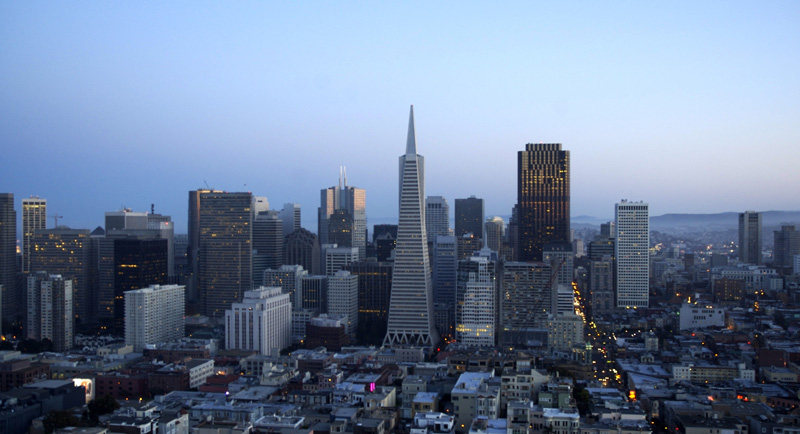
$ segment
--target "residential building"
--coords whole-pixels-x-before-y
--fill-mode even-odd
[[[151,285],[140,289],[131,290],[124,293],[125,313],[125,341],[127,345],[132,345],[135,352],[141,352],[148,345],[171,341],[183,338],[185,333],[185,285]]]
[[[73,291],[72,280],[66,279],[59,275],[50,275],[46,272],[35,272],[27,277],[27,305],[26,336],[30,339],[40,340],[49,339],[53,344],[53,350],[63,352],[72,349],[74,335],[73,326],[74,322],[73,307]]]
[[[524,345],[531,339],[535,339],[538,333],[546,333],[547,316],[552,310],[555,284],[550,265],[542,262],[504,262],[503,267],[502,286],[500,292],[500,340],[503,345],[517,346]]]

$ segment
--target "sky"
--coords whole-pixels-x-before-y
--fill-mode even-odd
[[[516,157],[526,143],[560,143],[570,152],[572,216],[612,217],[614,204],[622,199],[648,201],[651,214],[800,209],[800,1],[553,2],[201,2],[0,2],[0,191],[15,193],[19,216],[21,198],[37,195],[48,200],[48,213],[63,215],[59,223],[82,229],[102,225],[104,212],[126,208],[172,215],[178,233],[186,233],[188,191],[206,186],[266,196],[274,210],[287,202],[301,203],[303,225],[314,232],[320,190],[338,183],[339,166],[346,166],[349,184],[366,190],[369,223],[397,220],[397,158],[404,152],[409,106],[414,104],[418,151],[426,160],[426,194],[454,199],[475,195],[485,199],[486,215],[508,215],[516,200]]]

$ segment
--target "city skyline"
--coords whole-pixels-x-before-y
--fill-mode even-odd
[[[335,5],[319,5],[311,11],[299,5],[250,4],[246,7],[158,5],[135,7],[123,4],[0,4],[0,35],[11,42],[0,54],[0,139],[5,149],[0,190],[14,193],[19,222],[20,200],[35,194],[48,200],[48,213],[61,215],[60,224],[88,229],[101,225],[103,213],[125,207],[173,216],[177,233],[187,233],[185,192],[208,186],[225,191],[249,191],[268,198],[275,209],[286,203],[301,203],[304,227],[313,230],[317,194],[343,164],[369,197],[368,224],[397,218],[397,205],[393,166],[407,104],[414,103],[423,120],[417,126],[426,140],[429,195],[441,195],[451,201],[473,195],[486,199],[486,216],[509,215],[516,200],[513,193],[515,154],[525,143],[561,143],[572,152],[572,216],[613,217],[613,204],[623,198],[645,199],[651,204],[651,214],[793,209],[781,193],[799,183],[792,164],[800,159],[797,145],[800,83],[797,57],[789,55],[800,40],[800,30],[794,24],[800,5],[789,2],[755,5],[708,2],[703,4],[570,6],[530,5],[452,8],[437,4],[416,15],[414,6],[388,5],[340,10]],[[751,153],[754,144],[768,144],[774,152]],[[37,170],[18,162],[35,158]]]

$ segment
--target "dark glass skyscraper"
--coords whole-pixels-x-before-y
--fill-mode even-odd
[[[484,207],[484,200],[471,195],[471,197],[464,199],[455,199],[455,236],[458,237],[466,233],[471,233],[479,239],[483,239],[483,227],[485,218]]]
[[[518,240],[516,253],[518,261],[542,261],[544,244],[555,242],[569,242],[570,226],[570,196],[569,151],[562,150],[561,144],[527,144],[525,150],[518,152],[518,183],[517,234]]]
[[[16,212],[14,208],[14,197],[12,193],[0,193],[0,286],[2,290],[0,297],[0,311],[2,315],[2,321],[10,322],[20,316],[21,306],[18,297],[17,285],[16,248]]]

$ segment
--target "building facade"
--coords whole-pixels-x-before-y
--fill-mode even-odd
[[[399,184],[399,221],[387,334],[383,343],[388,346],[403,346],[414,345],[432,348],[439,342],[439,337],[434,325],[432,289],[425,223],[424,190],[424,158],[417,154],[413,109],[412,105],[410,113],[406,152],[399,160],[400,175]]]
[[[425,204],[426,208],[425,217],[426,230],[428,243],[433,243],[437,236],[448,236],[450,231],[449,218],[449,205],[446,199],[441,196],[428,196],[425,200]]]
[[[20,318],[19,312],[21,307],[17,287],[16,242],[16,212],[14,206],[14,193],[0,193],[0,320],[0,324],[8,323]]]
[[[167,342],[183,338],[185,334],[185,285],[151,285],[144,288],[124,292],[125,314],[125,339],[126,345],[132,345],[135,352],[142,352],[146,345]]]
[[[327,313],[330,315],[343,318],[342,322],[348,335],[354,335],[358,326],[358,276],[344,270],[340,270],[328,277],[328,306]]]
[[[641,202],[629,202],[624,200],[615,205],[615,220],[616,236],[615,243],[616,285],[617,308],[635,307],[649,307],[649,204]]]
[[[48,339],[53,343],[53,351],[62,352],[72,349],[74,336],[73,295],[72,281],[59,275],[52,275],[45,272],[38,272],[29,275],[27,279],[27,321],[26,334],[28,338],[37,340]]]
[[[471,233],[480,239],[483,239],[483,226],[485,218],[484,209],[484,200],[471,195],[469,198],[461,199],[455,199],[455,230],[454,235],[457,237],[467,233]]]
[[[739,262],[759,265],[763,265],[762,252],[762,214],[754,211],[748,211],[739,214],[738,226],[739,228]]]
[[[498,287],[496,254],[492,255],[487,247],[479,254],[458,262],[458,277],[456,290],[455,317],[456,322],[455,329],[456,340],[461,344],[479,347],[490,347],[496,345],[497,331],[497,321]]]
[[[46,228],[47,208],[47,200],[36,197],[22,199],[22,227],[23,231],[22,246],[22,272],[27,273],[31,271],[30,266],[30,255],[34,231]]]
[[[264,355],[271,354],[272,349],[281,350],[291,345],[292,339],[291,333],[292,307],[289,294],[283,294],[281,287],[263,287],[250,291],[245,291],[243,301],[239,303],[233,303],[230,309],[225,312],[225,326],[226,348],[248,351],[254,351]]]
[[[518,242],[514,246],[518,261],[542,261],[544,244],[555,242],[569,242],[570,228],[570,168],[569,151],[562,150],[562,144],[527,144],[525,151],[518,151],[517,215],[516,228]]]

